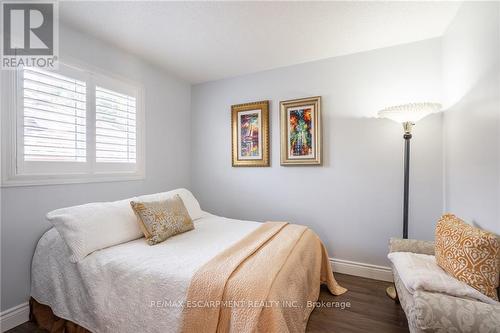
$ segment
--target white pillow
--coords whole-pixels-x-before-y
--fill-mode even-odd
[[[201,209],[199,203],[190,191],[184,188],[180,188],[171,191],[158,193],[154,194],[140,196],[136,198],[136,201],[142,202],[158,201],[168,199],[172,197],[177,194],[180,196],[192,220],[196,220],[206,215]]]
[[[70,261],[76,263],[95,251],[143,237],[137,218],[130,205],[130,201],[155,201],[173,197],[176,193],[180,195],[193,221],[204,216],[198,202],[187,189],[178,189],[172,191],[142,196],[111,202],[99,202],[59,209],[49,212],[46,217],[59,233],[71,251]]]
[[[72,254],[70,258],[70,262],[78,262],[86,256],[94,251],[136,239],[142,237],[143,234],[137,222],[136,217],[130,205],[131,199],[127,199],[113,202],[99,202],[64,208],[49,212],[46,216],[50,223],[52,223],[70,249]]]

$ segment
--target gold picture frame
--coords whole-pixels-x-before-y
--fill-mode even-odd
[[[295,165],[322,165],[322,141],[321,110],[321,96],[312,97],[283,101],[280,102],[280,119],[281,151],[280,158],[282,166]]]
[[[266,167],[270,166],[269,151],[269,101],[260,101],[256,102],[241,104],[231,106],[232,147],[232,167]]]

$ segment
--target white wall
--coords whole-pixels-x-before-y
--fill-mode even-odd
[[[443,37],[443,77],[446,102],[448,109],[444,114],[445,144],[445,185],[446,210],[455,214],[486,229],[500,234],[500,5],[497,1],[487,3],[464,3]]]
[[[268,220],[284,220],[310,226],[319,234],[333,257],[386,266],[387,242],[391,236],[402,236],[403,145],[401,125],[386,120],[374,119],[377,111],[386,106],[413,101],[439,101],[441,96],[441,43],[439,38],[426,41],[308,63],[240,77],[197,85],[192,88],[192,144],[191,161],[193,189],[204,209],[226,216],[243,219]],[[435,222],[442,212],[442,120],[439,114],[427,118],[417,124],[414,131],[411,177],[410,238],[433,239]],[[320,167],[282,167],[279,163],[279,100],[322,95],[324,165]],[[231,168],[230,105],[266,99],[271,100],[271,168]]]
[[[61,26],[60,31],[60,44],[62,61],[69,56],[94,66],[141,83],[145,91],[146,131],[146,180],[139,181],[84,184],[1,188],[1,310],[7,309],[27,301],[29,294],[30,264],[37,241],[49,225],[44,218],[45,214],[52,209],[89,202],[111,200],[129,197],[139,194],[158,192],[182,186],[189,187],[190,179],[189,170],[190,132],[190,85],[166,73],[161,70],[87,36]]]

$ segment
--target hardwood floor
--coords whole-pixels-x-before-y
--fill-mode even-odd
[[[348,289],[348,292],[340,296],[333,296],[323,287],[319,299],[320,301],[343,302],[350,302],[350,307],[345,309],[335,308],[316,308],[311,315],[308,324],[306,332],[310,333],[323,332],[345,333],[366,332],[381,332],[386,333],[409,332],[406,316],[400,305],[396,303],[385,295],[385,289],[391,283],[369,279],[336,273],[335,277],[342,286]]]
[[[349,290],[346,294],[339,296],[333,296],[323,287],[319,298],[319,302],[337,302],[347,304],[348,301],[350,306],[343,309],[332,307],[317,307],[313,312],[310,317],[306,332],[310,333],[323,332],[343,333],[360,332],[381,332],[385,333],[402,332],[409,332],[405,315],[399,304],[396,304],[385,295],[385,289],[390,283],[336,273],[335,277],[340,284]],[[35,327],[37,326],[32,323],[28,322],[10,330],[6,333],[40,333],[45,332]]]
[[[30,322],[27,322],[14,328],[5,332],[6,333],[46,333],[47,331],[40,329],[38,329],[36,325],[34,323]]]

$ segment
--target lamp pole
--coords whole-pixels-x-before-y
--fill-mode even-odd
[[[403,137],[405,141],[404,150],[404,185],[403,208],[403,238],[406,239],[408,238],[408,227],[409,205],[409,179],[410,157],[410,141],[412,137],[411,131],[413,125],[412,121],[403,123],[404,133]]]
[[[413,103],[389,107],[379,111],[378,113],[379,117],[391,119],[403,125],[404,133],[403,137],[404,141],[404,181],[403,204],[403,239],[408,239],[409,202],[409,182],[410,160],[410,141],[412,137],[412,128],[415,122],[434,112],[436,112],[440,110],[442,106],[438,103],[422,102],[424,103]],[[387,295],[398,302],[397,291],[394,285],[390,285],[386,290]]]
[[[414,124],[411,122],[404,122],[403,125],[404,133],[403,137],[404,141],[404,180],[403,203],[403,239],[408,239],[408,228],[409,206],[409,180],[410,158],[410,141],[412,137],[411,131]],[[392,299],[399,302],[396,289],[394,285],[392,285],[386,288],[386,294]]]

